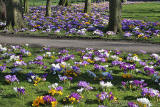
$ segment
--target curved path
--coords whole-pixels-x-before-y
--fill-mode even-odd
[[[0,35],[0,44],[25,44],[27,43],[32,45],[30,46],[49,46],[57,48],[87,48],[104,49],[111,49],[109,50],[117,49],[122,51],[133,52],[140,52],[138,51],[143,50],[149,53],[160,53],[160,45],[156,44],[144,43],[135,42],[127,41],[112,41],[94,40],[71,40],[59,39],[41,38],[30,37],[26,37],[4,36]]]

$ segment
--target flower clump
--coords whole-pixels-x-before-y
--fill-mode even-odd
[[[58,102],[57,103],[56,99],[49,95],[44,95],[46,96],[38,96],[33,102],[32,106],[36,107],[40,107],[38,106],[46,104],[51,104],[52,107],[56,107],[56,106]]]
[[[117,101],[117,99],[115,96],[114,97],[112,92],[106,93],[108,92],[101,92],[101,93],[96,95],[97,98],[99,102],[102,102],[107,100],[112,101]]]
[[[122,87],[126,89],[140,89],[147,86],[147,85],[143,80],[139,81],[141,80],[134,80],[132,81],[131,81],[127,82],[129,81],[125,82],[124,81],[120,82],[122,83]]]
[[[84,88],[86,90],[92,90],[94,88],[90,86],[90,84],[85,81],[79,81],[78,86],[79,87]]]
[[[19,87],[15,87],[13,88],[15,92],[19,95],[24,95],[25,93],[25,88],[23,87],[17,88]]]
[[[71,92],[71,94],[62,100],[65,102],[70,102],[72,104],[76,103],[80,103],[80,100],[84,97],[82,96],[78,93],[73,92],[72,94]]]
[[[0,71],[5,71],[6,67],[6,64],[1,65],[0,63]]]
[[[63,93],[62,94],[63,88],[62,86],[58,86],[58,83],[54,83],[56,84],[53,84],[49,86],[47,86],[51,89],[47,92],[50,93],[52,96],[57,95],[62,95]]]
[[[141,107],[151,107],[152,105],[148,99],[146,98],[137,98],[138,105]]]
[[[30,73],[25,74],[27,75],[27,78],[28,82],[33,82],[35,87],[36,86],[37,86],[40,81],[46,81],[46,78],[48,74],[45,74],[40,77],[40,76],[33,74],[35,73],[30,72]]]
[[[16,75],[7,75],[6,74],[5,79],[7,83],[19,82],[18,77],[17,79]]]
[[[150,88],[142,88],[142,90],[141,94],[143,97],[154,98],[160,99],[160,92],[157,90]]]

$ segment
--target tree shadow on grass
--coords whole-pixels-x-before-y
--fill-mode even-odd
[[[47,95],[49,93],[46,91],[36,91],[37,94],[39,94],[39,93],[43,95]]]
[[[113,76],[113,80],[109,80],[110,81],[111,81],[113,85],[117,87],[121,87],[121,82],[124,81],[137,80],[141,80],[142,78],[145,82],[146,83],[147,83],[149,87],[156,89],[159,89],[158,85],[151,79],[147,79],[142,77],[143,78],[139,77],[135,77],[131,79],[123,79],[121,75],[118,75],[116,74],[117,73],[119,73],[119,70],[117,70],[115,74],[117,75],[113,75],[111,76]],[[79,81],[83,81],[90,82],[88,83],[95,85],[93,84],[97,84],[98,85],[100,81],[101,80],[94,80],[94,78],[89,76],[87,72],[83,73],[80,74],[82,75],[75,77],[74,76],[72,81],[70,82],[74,84],[74,83],[78,83]],[[60,82],[59,81],[59,79],[56,73],[56,75],[51,74],[53,73],[48,73],[47,80],[45,81],[52,83]],[[28,82],[26,78],[26,76],[27,78],[26,73],[18,72],[16,73],[15,74],[20,81],[20,82],[24,81],[22,82]],[[0,75],[0,83],[3,85],[7,85],[5,80],[4,77],[6,75],[8,75],[12,73],[7,73],[1,72]],[[38,75],[42,75],[45,73],[34,73],[34,74]],[[78,87],[73,87],[71,88],[75,89]],[[108,81],[108,80],[104,80],[107,81]]]
[[[30,106],[34,103],[31,101],[29,103],[28,101],[25,105],[29,107],[32,107]]]
[[[85,103],[88,104],[99,104],[98,100],[92,99],[87,99]]]
[[[159,89],[159,85],[158,87],[157,83],[153,82],[155,81],[151,79],[147,79],[142,77],[134,77],[130,79],[124,79],[120,76],[115,76],[114,74],[113,79],[112,83],[115,85],[113,86],[121,87],[121,82],[124,81],[138,80],[144,80],[144,82],[148,84],[146,85],[150,87],[150,88]]]
[[[72,86],[67,90],[75,90],[80,89],[76,86]]]
[[[16,76],[19,80],[20,82],[24,81],[22,82],[28,82],[27,79],[27,75],[26,74],[28,73],[24,73],[20,71],[21,72],[11,73],[0,72],[0,82],[5,83],[3,85],[7,84],[6,83],[5,80],[5,76],[8,75],[16,75]],[[51,80],[55,80],[56,77],[52,75],[49,73],[48,74],[47,79]],[[36,75],[41,76],[45,74],[46,74],[46,72],[42,73],[36,73],[32,72]]]
[[[126,96],[125,95],[124,100],[136,100],[138,98],[134,96]]]
[[[10,98],[8,99],[12,98],[14,98],[18,97],[14,94],[8,94],[6,95],[2,95],[2,98]]]

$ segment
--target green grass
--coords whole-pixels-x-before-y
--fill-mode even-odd
[[[54,59],[48,58],[44,58],[43,61],[48,68],[43,70],[44,69],[40,70],[39,66],[35,65],[28,65],[27,67],[21,66],[19,67],[24,69],[23,70],[19,72],[15,73],[20,81],[20,83],[7,84],[5,80],[4,81],[4,76],[11,73],[10,69],[14,67],[13,62],[7,63],[7,67],[6,71],[0,72],[0,105],[3,107],[29,107],[31,106],[34,99],[38,96],[40,96],[48,94],[48,85],[50,85],[53,83],[58,82],[60,86],[64,86],[63,95],[59,97],[55,97],[58,101],[58,106],[56,107],[62,107],[65,105],[61,102],[65,96],[72,92],[76,92],[76,89],[78,89],[77,85],[78,81],[82,81],[81,80],[89,82],[94,88],[87,96],[84,96],[85,104],[85,106],[75,104],[74,107],[97,107],[99,104],[97,100],[96,99],[95,95],[101,92],[102,92],[99,83],[100,80],[95,80],[91,77],[88,75],[86,71],[89,70],[94,71],[93,64],[90,64],[86,66],[81,66],[80,69],[82,73],[77,77],[73,77],[70,88],[66,88],[69,87],[61,81],[60,83],[57,75],[53,75],[51,71],[50,72],[51,64],[58,58],[59,54],[58,53],[60,49],[51,49],[51,52],[55,52],[54,56],[56,57]],[[113,70],[113,80],[111,80],[111,81],[114,86],[110,89],[114,93],[112,94],[118,98],[118,102],[109,104],[108,107],[126,107],[128,101],[136,101],[137,98],[141,97],[140,92],[142,91],[138,90],[126,90],[126,91],[121,88],[121,81],[127,81],[135,79],[139,80],[144,79],[150,88],[158,89],[158,85],[154,83],[150,76],[133,72],[127,71],[132,74],[134,78],[130,79],[126,79],[122,78],[122,74],[123,74],[122,70],[117,67],[112,67],[110,63],[114,60],[108,57],[108,61],[104,63],[99,62],[98,64],[103,65],[109,65],[109,68],[107,68],[107,71]],[[27,82],[26,75],[24,75],[30,71],[38,75],[41,75],[45,73],[48,73],[47,80],[44,82],[40,82],[36,88],[32,83]],[[30,48],[26,50],[29,50],[32,54],[32,56],[27,56],[23,57],[23,61],[28,62],[32,60],[36,57],[45,53],[44,51],[40,51],[40,48]],[[75,55],[75,59],[73,60],[66,61],[66,63],[70,63],[73,66],[75,61],[80,61],[82,56],[79,52],[73,49],[68,49],[70,56],[71,54]],[[26,91],[26,96],[25,94],[22,98],[17,96],[13,89],[16,86],[20,87],[21,86],[25,87]],[[139,58],[143,61],[148,60],[148,62],[152,61],[155,62],[155,60],[151,59],[150,60],[149,54],[138,54]],[[126,60],[127,53],[122,52],[118,57],[122,57],[124,62],[128,62]],[[160,106],[160,103],[155,101],[154,99],[149,100],[152,102],[153,107],[157,107]],[[2,64],[6,62],[9,58],[7,57],[2,60],[0,60],[0,64]],[[15,52],[10,51],[9,53],[14,53],[17,55],[21,55],[20,54],[19,50]],[[143,70],[143,67],[138,64],[137,64],[136,68]],[[100,75],[101,71],[95,71],[96,75]],[[114,54],[114,51],[109,54]],[[156,68],[157,71],[160,68]],[[49,106],[44,106],[47,107],[51,107]],[[64,55],[63,53],[61,56]],[[0,56],[1,58],[1,53]]]
[[[160,21],[160,2],[148,2],[144,3],[134,4],[123,5],[122,16],[124,18],[134,19],[139,20],[152,21],[157,22],[155,21]]]
[[[46,0],[30,0],[29,3],[30,6],[45,6],[46,4]],[[52,0],[52,5],[57,5],[58,4],[58,0]]]

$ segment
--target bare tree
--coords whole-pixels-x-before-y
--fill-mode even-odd
[[[13,29],[16,28],[20,28],[24,27],[22,15],[21,9],[20,0],[8,0],[4,3],[6,4],[7,16],[7,26],[11,26]]]
[[[46,16],[51,16],[51,0],[47,0],[46,5]]]
[[[85,0],[85,5],[84,12],[86,13],[90,13],[91,11],[91,0]]]
[[[5,19],[6,21],[6,6],[3,0],[0,0],[0,20],[4,21]]]
[[[109,0],[109,23],[108,30],[113,31],[116,33],[118,32],[122,32],[121,23],[121,9],[122,7],[121,0]]]
[[[72,0],[59,0],[59,4],[57,5],[64,6],[69,6],[71,1]]]
[[[24,13],[29,13],[29,0],[24,0]]]

